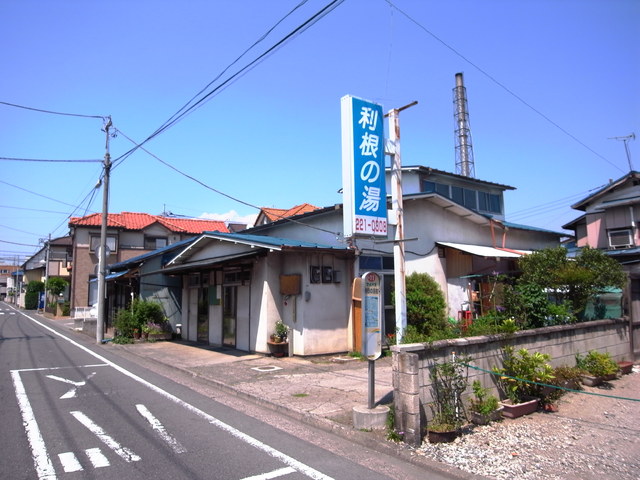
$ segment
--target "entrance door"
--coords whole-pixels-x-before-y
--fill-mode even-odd
[[[209,312],[208,291],[208,287],[202,287],[198,289],[197,325],[197,341],[208,343],[209,339]]]
[[[237,286],[225,286],[223,289],[223,345],[233,347],[235,348],[236,344],[237,309]]]

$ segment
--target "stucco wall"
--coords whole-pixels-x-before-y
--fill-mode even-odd
[[[532,352],[549,353],[552,366],[568,365],[574,366],[576,353],[584,354],[590,350],[609,352],[614,360],[633,360],[630,344],[629,322],[625,319],[609,319],[571,325],[557,326],[518,332],[508,337],[499,336],[475,337],[435,342],[429,345],[419,344],[402,345],[390,347],[393,353],[393,379],[396,428],[405,433],[405,441],[414,444],[420,444],[430,413],[428,405],[432,400],[429,368],[435,361],[442,362],[450,360],[452,352],[459,356],[471,356],[470,365],[485,370],[490,370],[495,366],[501,367],[501,348],[506,345],[513,345],[516,349],[525,348]],[[481,370],[469,368],[469,386],[476,379],[497,394],[494,376]],[[640,321],[633,326],[634,331],[640,331]],[[471,394],[470,387],[467,394]]]

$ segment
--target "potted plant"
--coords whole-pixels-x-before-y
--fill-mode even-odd
[[[558,412],[558,400],[568,391],[575,390],[573,391],[581,390],[581,381],[583,373],[579,368],[565,365],[557,366],[553,371],[553,378],[548,382],[548,386],[543,387],[540,401],[545,411],[554,412]]]
[[[275,331],[274,335],[280,339],[280,342],[286,342],[287,340],[288,327],[280,320],[278,320],[275,324]]]
[[[464,407],[461,397],[468,385],[468,370],[467,366],[469,359],[457,357],[453,353],[451,361],[441,363],[435,362],[431,368],[429,375],[431,382],[431,386],[433,401],[430,405],[432,413],[432,420],[428,421],[427,432],[429,441],[433,443],[453,441],[460,433],[461,428],[465,421]]]
[[[536,411],[542,394],[543,384],[547,384],[554,378],[553,369],[549,363],[550,355],[538,352],[530,353],[525,347],[517,351],[511,346],[503,348],[503,364],[502,368],[493,367],[493,371],[498,377],[498,385],[506,399],[501,402],[504,408],[502,415],[509,418],[516,418]]]
[[[624,375],[629,374],[632,372],[633,366],[633,362],[627,361],[618,361],[617,363],[619,367],[620,371],[620,375]]]
[[[576,354],[576,366],[585,373],[582,378],[583,384],[589,386],[596,386],[600,384],[605,380],[611,380],[616,378],[619,368],[618,364],[611,358],[608,352],[600,352],[596,350],[591,350],[585,355]]]
[[[498,398],[494,395],[489,394],[488,389],[482,386],[479,380],[474,380],[472,384],[473,393],[474,395],[470,402],[471,419],[474,424],[479,425],[485,425],[492,421],[500,420],[501,415],[504,407],[499,404]]]

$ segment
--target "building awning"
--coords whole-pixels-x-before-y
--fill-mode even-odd
[[[507,258],[518,258],[529,253],[528,251],[523,251],[508,249],[501,249],[487,246],[462,244],[447,242],[436,242],[438,245],[456,249],[470,254],[482,257]]]
[[[130,272],[130,270],[125,270],[119,272],[111,273],[105,276],[105,281],[111,281],[115,279],[123,276]],[[97,282],[98,281],[98,277],[97,277],[90,279],[89,283]]]

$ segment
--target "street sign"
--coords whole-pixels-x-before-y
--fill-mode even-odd
[[[385,171],[384,126],[382,109],[380,105],[347,95],[341,98],[343,197],[344,237],[369,236],[387,237],[387,213]]]
[[[361,354],[371,360],[375,360],[381,356],[381,340],[382,292],[380,275],[374,272],[366,272],[362,277],[362,310],[363,322],[362,349]]]

